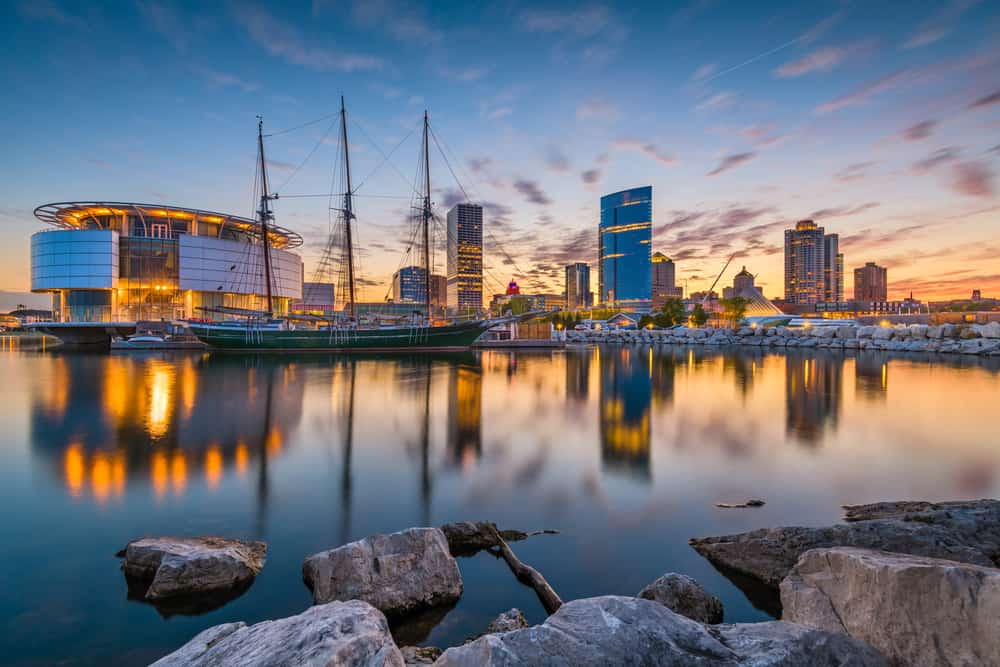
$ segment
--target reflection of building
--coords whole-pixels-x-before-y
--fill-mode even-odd
[[[652,186],[646,186],[602,196],[600,201],[599,242],[599,302],[606,307],[628,310],[648,310],[651,304],[652,283],[651,270]]]
[[[203,317],[213,317],[212,312],[200,308],[238,307],[258,310],[266,307],[261,230],[258,221],[219,213],[167,206],[126,203],[77,202],[44,205],[35,210],[35,216],[57,228],[32,235],[31,258],[32,291],[51,293],[55,320],[69,322],[129,321]],[[279,227],[270,227],[274,311],[287,312],[289,301],[302,296],[302,263],[299,256],[286,250],[302,244],[300,236]]]
[[[887,270],[873,262],[866,262],[864,266],[854,269],[854,300],[861,302],[887,302]]]
[[[887,355],[882,352],[876,352],[862,351],[855,358],[855,390],[857,394],[870,399],[885,399],[887,394],[888,374]]]
[[[675,387],[675,377],[679,363],[676,355],[680,352],[672,347],[653,347],[649,353],[652,358],[651,374],[652,392],[652,398],[654,403],[659,406],[667,406],[673,403]]]
[[[483,208],[477,204],[458,203],[447,214],[447,306],[450,311],[460,313],[479,312],[482,308],[483,238]]]
[[[566,374],[566,399],[585,401],[589,395],[590,369],[591,356],[595,351],[588,349],[567,349],[565,354]]]
[[[427,289],[425,268],[418,266],[408,266],[399,268],[392,276],[392,284],[393,300],[398,303],[411,303],[426,304],[425,293]]]
[[[806,443],[814,444],[820,440],[827,423],[835,429],[838,422],[843,389],[843,356],[831,355],[814,352],[800,355],[789,352],[785,357],[786,369],[786,395],[787,429]]]
[[[794,305],[812,305],[818,302],[843,300],[843,255],[839,253],[839,240],[837,234],[825,235],[824,229],[811,220],[805,220],[797,223],[794,229],[785,231],[785,302]]]
[[[482,371],[481,367],[455,363],[449,370],[448,397],[447,450],[450,463],[457,465],[464,465],[477,461],[482,455],[481,419],[482,411]]]
[[[565,266],[565,287],[566,309],[573,311],[591,308],[593,303],[593,295],[590,289],[590,269],[587,263],[580,262]]]
[[[72,496],[89,497],[99,502],[123,496],[127,486],[146,483],[155,498],[184,495],[190,486],[216,487],[229,470],[238,476],[251,474],[251,464],[282,452],[289,433],[301,421],[304,379],[295,364],[265,360],[251,364],[233,357],[210,357],[204,362],[191,357],[169,359],[87,355],[49,357],[52,366],[46,378],[33,386],[31,414],[31,447],[52,459]]]
[[[649,356],[652,351],[638,348],[622,347],[618,348],[605,348],[600,351],[600,424],[602,460],[605,468],[626,472],[638,477],[650,478],[651,418],[651,400],[652,392]]]
[[[661,253],[654,253],[651,260],[652,282],[652,308],[656,310],[661,309],[668,299],[682,299],[684,290],[676,286],[676,276],[675,265],[672,260]]]

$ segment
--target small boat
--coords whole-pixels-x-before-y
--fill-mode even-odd
[[[143,332],[124,338],[116,338],[111,341],[111,350],[183,350],[204,349],[206,345],[199,340],[188,337],[179,338],[168,335],[161,335],[148,332]]]

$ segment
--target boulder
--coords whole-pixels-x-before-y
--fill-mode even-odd
[[[448,542],[443,532],[436,528],[411,528],[403,531],[386,535],[376,535],[307,557],[303,565],[303,578],[313,594],[314,604],[320,604],[336,600],[362,599],[388,615],[403,615],[455,602],[462,594],[462,582],[457,563],[449,551]]]
[[[453,556],[472,555],[479,551],[497,546],[498,545],[492,530],[497,530],[503,539],[508,542],[520,541],[526,539],[529,535],[525,532],[514,530],[498,530],[494,524],[487,522],[475,522],[465,521],[444,524],[440,528],[446,538],[450,552]],[[553,530],[539,531],[546,533],[557,533]]]
[[[432,665],[442,653],[442,649],[431,646],[407,646],[400,649],[404,662],[405,666],[409,667],[423,665]]]
[[[927,333],[927,337],[931,339],[941,339],[943,334],[943,327],[939,325],[933,325],[928,327]]]
[[[723,619],[723,606],[720,600],[706,591],[696,580],[683,574],[666,573],[639,591],[638,597],[660,603],[676,613],[702,623],[715,624],[721,623]]]
[[[787,576],[801,555],[810,549],[848,546],[875,549],[946,559],[986,566],[1000,566],[1000,500],[979,500],[939,503],[897,502],[845,507],[847,523],[826,527],[785,527],[756,530],[741,534],[693,539],[689,542],[696,551],[724,570],[744,575],[773,589]]]
[[[872,334],[872,338],[878,340],[890,340],[893,336],[894,329],[890,327],[874,327]]]
[[[1000,614],[1000,570],[938,559],[851,548],[810,550],[801,557],[792,572],[781,584],[781,598],[786,620],[833,632],[844,632],[875,647],[895,665],[1000,665],[1000,635],[997,625]]]
[[[513,608],[498,615],[487,627],[486,634],[492,634],[503,633],[530,627],[523,613],[518,608]]]
[[[141,597],[153,603],[173,598],[223,593],[234,590],[242,592],[265,565],[266,543],[209,536],[187,538],[165,537],[137,539],[129,543],[118,555],[123,558],[122,568],[132,588],[142,590]]]
[[[993,321],[983,325],[980,329],[980,335],[985,338],[994,339],[1000,339],[1000,322]]]
[[[637,598],[605,596],[575,600],[565,604],[540,625],[502,634],[486,635],[471,643],[446,650],[434,665],[438,667],[553,665],[578,667],[620,665],[731,667],[828,666],[885,666],[885,661],[874,649],[844,634],[835,634],[782,621],[724,626],[706,626],[679,615],[654,602]]]
[[[153,667],[256,667],[287,665],[335,665],[365,667],[404,667],[403,657],[391,637],[386,619],[381,612],[364,602],[350,601],[314,606],[298,615],[248,626],[241,622],[218,625],[203,631],[176,651],[153,663]]]
[[[918,339],[918,340],[927,338],[928,331],[929,329],[928,325],[920,324],[914,324],[909,326],[911,338]]]

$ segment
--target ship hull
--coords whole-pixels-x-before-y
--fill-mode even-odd
[[[333,331],[315,330],[283,330],[248,327],[225,327],[190,323],[189,328],[198,339],[215,349],[225,350],[286,351],[382,351],[461,350],[468,349],[486,330],[480,321],[460,324],[436,327],[338,330]]]

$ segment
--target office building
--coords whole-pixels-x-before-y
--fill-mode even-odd
[[[793,305],[813,305],[820,302],[843,302],[843,255],[839,253],[839,239],[836,234],[826,235],[824,229],[811,220],[805,220],[797,223],[794,229],[785,231],[785,303]]]
[[[860,302],[887,302],[887,270],[873,262],[868,262],[862,267],[854,269],[854,300]]]
[[[405,303],[426,304],[425,292],[427,288],[425,268],[420,266],[408,266],[401,268],[394,273],[392,279],[392,286],[393,300],[398,303]]]
[[[668,257],[658,252],[651,257],[652,291],[652,308],[656,310],[662,308],[668,299],[682,299],[684,290],[676,286],[676,274],[674,262]]]
[[[482,239],[483,233],[483,209],[478,204],[462,203],[455,205],[447,214],[447,309],[454,313],[478,313],[483,307],[482,299],[483,251]]]
[[[573,311],[592,308],[593,296],[590,287],[590,269],[588,263],[578,262],[565,267],[565,285],[566,309]]]
[[[431,296],[431,305],[436,308],[445,308],[447,301],[447,277],[443,275],[431,274],[430,278]]]
[[[650,310],[652,299],[651,253],[652,207],[652,186],[645,186],[603,196],[600,201],[599,242],[599,283],[598,300],[605,307],[631,311]]]

